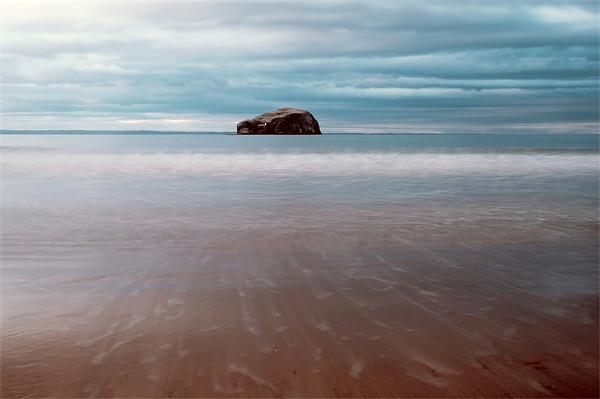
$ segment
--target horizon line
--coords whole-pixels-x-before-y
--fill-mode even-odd
[[[202,131],[180,130],[143,130],[101,129],[102,130],[84,129],[1,129],[0,133],[9,135],[14,134],[185,134],[192,135],[197,134],[232,135],[237,136],[238,134],[232,131],[212,131],[208,130]],[[322,135],[430,135],[434,136],[453,135],[479,135],[486,136],[509,135],[585,135],[600,136],[600,132],[577,133],[553,132],[498,132],[494,133],[486,132],[464,132],[460,133],[454,132],[449,133],[417,132],[322,132]],[[302,135],[272,134],[256,135],[257,136],[304,136]]]

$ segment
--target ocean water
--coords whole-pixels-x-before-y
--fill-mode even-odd
[[[453,248],[514,248],[526,243],[538,243],[550,257],[565,258],[561,264],[530,264],[533,280],[521,282],[552,294],[597,293],[597,246],[599,161],[598,156],[598,136],[580,135],[375,135],[339,134],[289,137],[241,136],[218,134],[93,134],[33,135],[9,134],[2,136],[3,295],[39,289],[39,277],[54,278],[65,270],[56,270],[51,266],[69,256],[124,257],[128,247],[135,256],[164,256],[164,250],[192,245],[214,247],[225,252],[243,246],[247,258],[217,267],[231,267],[237,262],[259,265],[282,251],[352,254],[379,248],[392,252],[399,247],[413,251],[418,247]],[[301,244],[289,237],[295,234],[312,242]],[[102,268],[121,270],[119,262]],[[135,264],[130,267],[143,270],[144,264]],[[82,273],[95,272],[83,267]]]
[[[139,293],[185,292],[219,291],[232,284],[239,289],[281,290],[287,287],[320,288],[317,300],[345,295],[335,312],[385,298],[388,306],[413,291],[438,302],[430,311],[442,315],[459,310],[493,294],[505,304],[485,306],[510,313],[513,294],[533,296],[520,302],[522,319],[574,315],[597,336],[594,318],[598,295],[598,230],[599,178],[598,135],[398,135],[338,134],[287,137],[171,133],[167,134],[4,134],[2,140],[2,338],[13,344],[15,359],[24,354],[31,343],[52,332],[82,334],[83,326],[101,316],[115,321],[125,316],[110,305],[120,300],[124,310]],[[123,332],[160,313],[161,305],[145,298],[149,311],[129,311]],[[323,313],[297,310],[299,315],[321,315],[312,321],[319,331],[336,332],[336,319],[323,320]],[[98,337],[83,339],[83,347],[109,339],[111,322],[100,323]],[[115,344],[84,363],[96,367],[121,348]],[[380,298],[373,298],[351,284],[363,278],[380,285],[368,288]],[[369,363],[353,359],[350,375],[355,381]],[[391,325],[400,316],[391,310],[376,321],[381,325]],[[261,331],[259,324],[248,326],[248,310],[241,309],[241,323],[251,332]],[[440,305],[448,294],[471,299]],[[169,296],[170,305],[180,305],[179,299]],[[408,273],[414,278],[402,281],[401,272]],[[245,370],[229,365],[222,370]],[[225,328],[222,323],[203,328]],[[255,321],[262,320],[256,307]],[[193,308],[183,308],[188,316]]]

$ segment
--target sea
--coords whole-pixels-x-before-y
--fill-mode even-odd
[[[459,374],[443,373],[459,366],[459,359],[482,357],[481,348],[496,339],[532,342],[527,328],[535,330],[541,346],[528,362],[562,350],[588,356],[590,392],[597,392],[597,351],[586,355],[583,342],[597,342],[599,189],[599,136],[570,134],[325,134],[318,136],[239,136],[222,133],[133,132],[83,132],[50,133],[4,132],[1,138],[2,308],[3,376],[21,376],[22,381],[4,379],[2,396],[26,394],[69,396],[161,396],[167,392],[148,388],[180,385],[172,375],[153,371],[153,352],[174,350],[170,368],[199,354],[212,361],[195,370],[187,396],[253,392],[256,396],[307,393],[289,382],[281,382],[261,368],[267,352],[275,357],[286,345],[265,333],[289,334],[288,344],[304,342],[316,361],[331,348],[330,357],[347,365],[348,395],[360,395],[372,367],[389,354],[441,372],[410,371],[400,360],[399,374],[434,391]],[[473,316],[497,326],[461,336],[465,343],[460,355],[449,349],[434,359],[405,350],[398,332],[420,331],[429,336],[462,329]],[[87,381],[78,392],[61,390],[61,377],[34,379],[51,368],[49,359],[81,364],[72,372]],[[219,356],[206,355],[200,336],[220,333],[230,337]],[[539,379],[512,392],[526,395],[552,392]],[[140,372],[138,388],[116,381],[123,376],[105,370]],[[567,330],[540,333],[534,323],[551,320]],[[487,346],[487,354],[518,353],[518,347]],[[581,392],[566,379],[553,385],[564,394]],[[291,358],[271,364],[297,371],[300,366]],[[164,330],[173,339],[150,344],[152,335]],[[297,316],[286,324],[272,324],[285,318],[284,308]],[[126,366],[117,362],[138,352],[139,358]],[[305,378],[327,370],[311,366]],[[436,327],[425,321],[434,314],[442,324]],[[103,373],[76,371],[105,366]],[[235,301],[225,301],[229,289],[235,289]],[[332,395],[327,385],[314,395]],[[208,382],[200,388],[194,383],[205,376]],[[226,309],[220,317],[212,313],[220,306]],[[381,396],[399,394],[391,387]],[[238,337],[243,333],[254,338],[249,342]],[[70,337],[71,347],[59,337]],[[386,348],[373,349],[383,341]]]

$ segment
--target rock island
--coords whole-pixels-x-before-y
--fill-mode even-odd
[[[264,113],[251,119],[245,120],[237,124],[237,135],[263,134],[298,135],[306,135],[321,134],[319,124],[312,114],[308,111],[295,108],[281,108]]]

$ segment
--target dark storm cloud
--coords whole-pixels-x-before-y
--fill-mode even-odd
[[[387,131],[510,131],[544,125],[551,131],[593,132],[598,126],[598,7],[596,2],[524,1],[490,2],[470,1],[318,2],[209,2],[33,3],[11,2],[2,5],[4,15],[3,40],[4,125],[10,128],[26,128],[48,123],[83,124],[103,118],[108,127],[127,128],[131,122],[147,128],[165,128],[234,130],[236,120],[279,106],[291,105],[310,109],[322,122],[325,131],[374,130]]]

